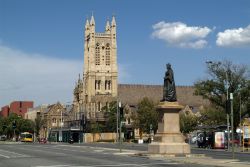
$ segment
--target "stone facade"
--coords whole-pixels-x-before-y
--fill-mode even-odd
[[[43,126],[41,129],[40,133],[40,137],[44,137],[46,138],[50,135],[51,131],[57,129],[64,128],[65,121],[66,122],[67,122],[73,118],[70,117],[72,117],[70,113],[65,106],[58,102],[58,103],[47,106],[47,108],[41,112],[40,116],[44,122]]]
[[[84,69],[82,79],[80,75],[75,87],[73,104],[75,112],[84,112],[88,120],[93,119],[97,119],[97,117],[101,117],[102,112],[100,112],[103,106],[108,106],[111,101],[121,101],[123,105],[128,108],[131,106],[136,106],[144,97],[148,97],[157,103],[162,99],[163,93],[163,85],[143,85],[121,84],[118,85],[117,80],[118,73],[117,68],[117,44],[116,40],[117,36],[116,31],[116,24],[115,17],[112,17],[111,25],[107,20],[104,34],[95,32],[95,21],[93,15],[90,20],[86,19],[84,41]],[[177,86],[177,98],[180,104],[184,106],[188,106],[196,111],[200,106],[208,105],[208,101],[204,100],[199,96],[194,96],[194,87],[190,86]],[[132,114],[127,113],[128,118]]]
[[[114,15],[111,22],[111,25],[109,21],[106,22],[105,33],[99,33],[95,32],[95,21],[93,15],[90,20],[86,20],[85,28],[84,45],[84,62],[83,79],[79,78],[79,79],[74,90],[74,103],[73,101],[75,111],[80,112],[85,112],[88,119],[95,118],[98,113],[100,112],[102,107],[107,106],[110,102],[115,100],[117,96],[117,54],[116,31],[116,23]]]

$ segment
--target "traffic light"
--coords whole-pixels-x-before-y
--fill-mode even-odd
[[[124,111],[123,113],[124,108],[122,107],[120,107],[120,119],[121,121],[124,117]]]
[[[16,121],[13,121],[12,126],[14,130],[16,127]]]
[[[86,133],[86,124],[87,120],[86,122],[86,117],[83,115],[82,114],[81,125],[84,133],[85,131]]]
[[[8,127],[5,125],[3,125],[3,129],[2,127],[3,131],[6,131],[4,130]]]
[[[231,100],[229,99],[227,100],[226,101],[226,113],[229,114],[230,114],[231,106]]]

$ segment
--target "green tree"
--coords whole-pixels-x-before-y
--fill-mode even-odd
[[[216,109],[216,107],[208,107],[210,108],[205,108],[200,112],[201,116],[199,118],[199,123],[205,125],[211,126],[216,125],[221,125],[226,124],[226,115],[225,111],[221,108]]]
[[[35,127],[35,125],[33,121],[26,119],[22,119],[19,121],[18,128],[19,133],[22,132],[27,132],[34,133]]]
[[[241,101],[244,105],[249,103],[249,90],[250,92],[249,85],[249,80],[248,76],[247,67],[243,65],[235,65],[231,63],[233,62],[227,61],[222,62],[224,63],[218,62],[208,62],[207,66],[208,70],[209,78],[204,80],[201,80],[195,83],[195,94],[203,96],[203,98],[207,99],[214,105],[218,108],[218,112],[222,111],[223,108],[224,112],[226,110],[227,88],[229,93],[233,93],[234,101],[233,99],[234,121],[235,130],[239,123],[239,119],[240,95],[241,97]],[[244,114],[250,111],[245,110],[241,112],[244,116]]]
[[[23,119],[22,117],[14,113],[10,113],[10,115],[9,116],[5,118],[1,118],[0,123],[0,131],[4,134],[6,134],[8,138],[10,138],[14,137],[14,132],[15,130],[15,134],[18,135],[22,132],[28,131],[29,132],[33,133],[34,131],[34,123],[30,120]],[[16,127],[13,127],[13,123],[15,122],[16,123]],[[3,125],[5,125],[5,127],[3,130]]]
[[[117,103],[118,102],[114,101],[109,104],[109,108],[107,108],[107,107],[102,110],[106,111],[106,119],[107,117],[106,126],[106,131],[109,132],[116,132],[117,124]]]
[[[180,114],[180,131],[185,134],[189,134],[187,133],[194,131],[196,129],[197,125],[197,118],[195,115],[187,114],[186,114],[182,112]]]
[[[41,135],[40,134],[40,131],[42,127],[44,124],[44,120],[39,116],[35,119],[34,123],[35,129],[34,130],[37,136]]]
[[[146,97],[139,102],[137,112],[133,115],[134,125],[135,128],[139,128],[140,133],[140,137],[142,137],[142,134],[145,133],[150,133],[150,125],[152,125],[152,129],[155,131],[157,130],[158,122],[158,114],[155,109],[155,105],[153,101],[150,99]]]

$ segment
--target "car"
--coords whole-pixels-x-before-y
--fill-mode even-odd
[[[47,143],[47,139],[45,138],[40,138],[39,141],[39,143],[46,144]]]
[[[7,139],[6,135],[1,135],[0,137],[0,141],[5,141]]]

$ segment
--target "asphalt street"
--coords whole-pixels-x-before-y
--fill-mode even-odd
[[[191,145],[191,153],[194,154],[203,154],[208,157],[211,157],[215,159],[232,159],[232,153],[233,152],[222,149],[210,149],[198,148],[194,145]],[[128,143],[123,143],[121,147],[123,149],[143,151],[147,151],[148,147],[148,144],[144,144]],[[250,162],[250,151],[242,152],[240,152],[237,148],[235,152],[235,159],[237,159],[240,161]],[[103,147],[110,148],[119,149],[119,144],[105,143],[87,143],[83,144],[86,146],[99,147]],[[79,145],[75,143],[74,145]]]
[[[94,145],[80,145],[72,144],[74,145],[64,144],[0,144],[0,167],[166,167],[184,167],[190,166],[194,167],[199,166],[203,166],[196,164],[187,164],[183,162],[177,162],[166,159],[158,159],[141,156],[136,156],[129,151],[129,149],[125,150],[120,154],[119,149],[110,147],[106,147]]]

